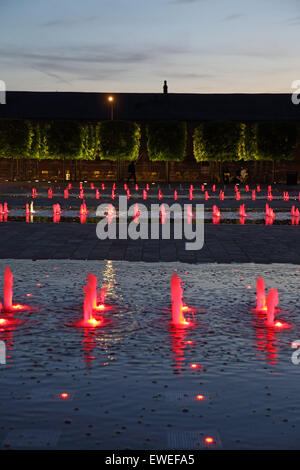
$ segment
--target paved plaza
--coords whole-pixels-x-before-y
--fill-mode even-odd
[[[198,251],[185,251],[185,240],[99,240],[96,235],[96,223],[79,224],[72,221],[55,224],[48,222],[39,222],[29,223],[8,220],[8,222],[0,224],[0,258],[33,259],[119,260],[152,262],[159,261],[176,261],[192,263],[249,263],[300,263],[299,228],[288,224],[266,226],[262,224],[249,224],[241,225],[234,223],[215,225],[205,222],[205,241],[203,249]],[[204,203],[206,213],[210,213],[214,203],[223,211],[238,211],[240,204],[244,203],[249,211],[263,211],[266,203],[265,193],[267,188],[263,188],[256,201],[251,201],[251,193],[241,189],[241,201],[235,200],[233,187],[225,188],[225,201],[218,201],[219,187],[214,192],[208,187],[211,198],[205,202],[200,187],[195,185],[193,204]],[[76,185],[70,192],[70,198],[66,200],[62,195],[64,186],[52,186],[54,194],[53,199],[47,198],[47,185],[37,186],[38,196],[34,201],[35,208],[41,207],[51,209],[53,204],[59,202],[63,209],[77,210],[82,202],[78,197],[79,189]],[[31,201],[31,189],[33,185],[1,184],[0,189],[1,203],[7,201],[9,208],[21,208]],[[277,211],[290,211],[291,205],[300,206],[298,188],[280,187],[273,188],[274,199],[270,204]],[[160,187],[164,197],[160,202],[156,196],[159,186],[150,189],[148,201],[143,201],[142,196],[142,184],[137,195],[132,188],[132,197],[128,204],[137,202],[149,205],[153,203],[164,202],[170,204],[174,202],[172,197],[175,186],[167,185]],[[100,203],[111,202],[110,194],[111,188],[107,184],[105,191],[101,192],[100,200],[95,200],[94,193],[86,184],[85,197],[88,208],[96,208]],[[189,184],[178,188],[178,202],[182,204],[190,203],[188,195]],[[291,197],[289,202],[283,201],[280,195],[288,189]],[[119,194],[125,194],[121,189]],[[113,203],[117,205],[117,199]]]

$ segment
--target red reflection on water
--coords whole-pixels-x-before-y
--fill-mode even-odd
[[[279,341],[276,337],[276,330],[273,328],[265,328],[265,315],[262,313],[256,312],[254,325],[256,338],[255,341],[255,349],[259,352],[258,356],[263,355],[267,363],[273,366],[277,365],[277,344]]]
[[[97,344],[93,330],[87,329],[84,330],[83,346],[84,360],[89,368],[90,366],[91,368],[91,364],[95,357],[92,353],[95,348]]]
[[[8,320],[6,318],[7,322],[5,325],[0,325],[0,341],[2,341],[5,343],[6,353],[6,363],[11,362],[12,362],[12,359],[11,352],[13,348],[14,344],[13,336],[13,332],[17,324],[22,322],[20,322]]]
[[[202,367],[202,366],[196,363],[192,363],[190,366],[191,369],[201,369]]]
[[[186,339],[190,333],[187,329],[174,327],[172,324],[169,329],[171,337],[171,347],[173,354],[174,363],[173,364],[174,374],[180,374],[185,365],[186,361],[185,355]]]
[[[85,214],[80,214],[80,222],[81,224],[85,224],[87,219],[87,215]]]

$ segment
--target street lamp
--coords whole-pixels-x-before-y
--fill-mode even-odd
[[[108,99],[109,104],[110,102],[111,108],[111,120],[114,120],[114,98],[113,96],[109,96]]]
[[[114,96],[110,95],[109,97],[108,95],[108,101],[111,107],[111,121],[115,120],[114,119]],[[120,181],[121,173],[120,163],[120,159],[118,157],[117,160],[117,180]]]

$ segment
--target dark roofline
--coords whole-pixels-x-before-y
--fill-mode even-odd
[[[300,121],[300,106],[293,105],[290,94],[255,93],[251,94],[242,93],[230,94],[190,94],[170,93],[166,95],[162,93],[122,93],[56,92],[9,91],[6,95],[6,105],[0,105],[0,118],[19,119],[43,119],[106,120],[110,119],[110,106],[106,98],[111,94],[115,97],[114,106],[114,115],[116,119],[144,121],[151,120],[178,120],[193,121],[216,120],[255,121],[290,120],[295,121]]]

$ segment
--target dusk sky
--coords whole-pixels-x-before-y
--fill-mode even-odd
[[[291,81],[300,79],[300,0],[150,0],[0,0],[1,23],[0,38],[0,79],[5,81],[8,90],[88,91],[123,92],[161,92],[163,79],[168,79],[169,92],[208,93],[257,92],[291,92]]]

